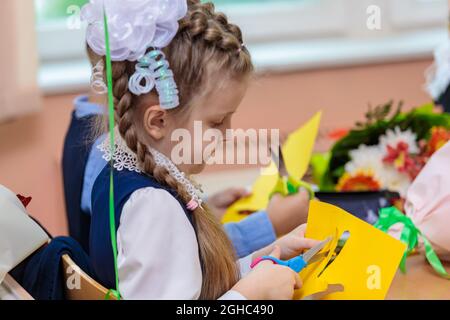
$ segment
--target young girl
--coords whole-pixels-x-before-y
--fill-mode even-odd
[[[91,49],[98,55],[105,55],[102,23],[102,5],[111,19],[110,24],[113,82],[116,129],[115,153],[111,154],[108,138],[100,147],[106,159],[114,158],[114,183],[117,242],[117,259],[119,290],[124,299],[291,299],[294,289],[300,287],[299,276],[288,268],[263,261],[250,271],[250,262],[260,255],[271,254],[286,260],[317,243],[303,237],[304,225],[269,246],[236,262],[232,247],[219,221],[201,202],[198,188],[188,177],[203,170],[204,163],[175,165],[169,158],[176,143],[170,139],[172,132],[180,127],[193,133],[194,121],[202,121],[203,129],[214,128],[224,131],[230,127],[231,118],[245,94],[253,68],[249,54],[243,43],[240,29],[227,21],[226,15],[215,12],[212,3],[202,4],[198,1],[161,1],[92,1],[82,11],[89,24],[87,41]],[[109,217],[108,204],[110,167],[106,166],[97,178],[92,191],[92,215],[90,238],[90,254],[98,281],[113,289],[115,276],[113,253],[109,231]],[[163,48],[161,53],[155,47]]]

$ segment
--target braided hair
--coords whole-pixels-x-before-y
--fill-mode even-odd
[[[194,96],[202,90],[212,72],[220,70],[222,75],[233,79],[242,79],[253,71],[250,55],[247,50],[242,44],[242,35],[239,27],[228,22],[227,17],[222,13],[216,12],[213,3],[201,3],[197,0],[188,0],[188,13],[179,23],[179,29],[177,34],[169,45],[163,50],[173,72],[179,90],[180,106],[167,112],[187,112]],[[193,213],[194,226],[197,232],[197,237],[202,265],[203,280],[200,299],[216,299],[233,286],[239,279],[239,272],[232,245],[225,233],[221,224],[205,205],[203,209],[197,208]],[[165,185],[176,191],[182,201],[186,203],[190,201],[190,197],[183,185],[178,183],[168,172],[165,168],[156,165],[153,157],[146,144],[138,134],[136,123],[136,107],[143,96],[134,96],[128,89],[128,82],[135,69],[135,62],[126,61],[112,62],[115,120],[120,134],[131,150],[135,152],[145,174],[152,176],[160,183]],[[153,95],[157,104],[157,94],[153,91],[147,95]]]

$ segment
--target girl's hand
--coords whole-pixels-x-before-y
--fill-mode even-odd
[[[267,213],[271,222],[278,237],[286,234],[298,226],[306,222],[309,208],[309,195],[307,191],[301,188],[297,194],[284,197],[279,194],[274,194],[271,199],[267,208]]]
[[[305,238],[304,236],[306,228],[306,224],[303,224],[292,231],[288,234],[276,240],[273,244],[266,247],[258,251],[253,255],[253,259],[266,255],[273,250],[274,246],[278,246],[281,251],[280,253],[281,259],[285,260],[290,259],[296,256],[301,254],[305,249],[309,249],[314,246],[321,242],[316,240]]]
[[[220,220],[228,207],[241,198],[251,195],[246,189],[242,188],[230,188],[225,190],[224,190],[213,195],[208,198],[207,203],[211,208],[218,219]]]
[[[309,249],[318,244],[320,241],[304,237],[306,229],[306,224],[302,224],[296,228],[288,234],[278,239],[273,244],[281,248],[281,259],[285,260],[290,259],[301,254],[304,250]]]
[[[274,264],[270,261],[262,261],[245,277],[238,282],[232,289],[233,290],[238,292],[248,299],[251,300],[288,300],[292,299],[295,289],[301,288],[302,284],[298,274],[288,267]],[[274,258],[280,258],[280,247],[275,246],[271,254]]]

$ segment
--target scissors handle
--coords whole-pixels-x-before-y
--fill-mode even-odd
[[[271,261],[275,264],[286,266],[290,268],[297,273],[301,271],[307,264],[301,255],[288,260],[282,260],[275,258],[271,256],[263,256],[255,259],[252,263],[250,267],[253,268],[259,263],[262,261]]]

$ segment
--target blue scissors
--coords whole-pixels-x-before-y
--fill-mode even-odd
[[[283,260],[275,258],[271,256],[264,256],[257,258],[252,262],[251,267],[252,268],[262,261],[271,261],[275,264],[286,266],[290,268],[297,273],[303,269],[310,263],[316,262],[324,257],[325,257],[326,252],[322,253],[318,253],[326,246],[324,245],[331,241],[332,237],[328,237],[307,251],[303,254],[295,257],[288,260]]]

